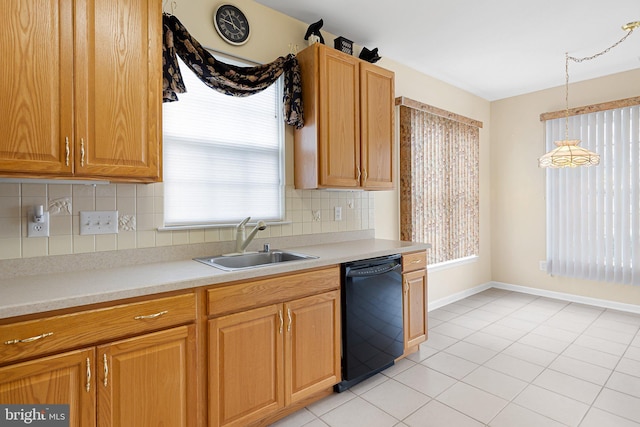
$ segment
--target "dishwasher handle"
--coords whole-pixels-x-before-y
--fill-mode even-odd
[[[346,277],[369,277],[381,275],[386,274],[392,272],[401,268],[402,264],[396,261],[377,265],[372,265],[366,266],[359,268],[348,268],[346,272]]]

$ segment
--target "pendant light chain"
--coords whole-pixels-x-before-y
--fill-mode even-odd
[[[595,59],[609,52],[627,39],[637,27],[636,23],[627,24],[623,29],[627,28],[627,33],[618,41],[604,50],[591,56],[579,58],[571,56],[565,51],[565,140],[568,140],[568,132],[569,104],[569,60],[579,63]]]

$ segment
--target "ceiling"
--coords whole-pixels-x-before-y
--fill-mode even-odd
[[[365,0],[255,0],[260,3],[307,23],[312,23],[322,18],[327,32],[352,40],[356,45],[379,49],[379,55],[403,64],[490,101],[563,85],[565,80],[565,51],[575,57],[591,56],[611,46],[627,33],[620,28],[626,23],[640,20],[640,0],[537,0],[533,1],[503,0],[399,0],[380,2]],[[626,41],[605,55],[593,60],[569,65],[571,83],[640,67],[640,29],[636,29]],[[329,38],[325,44],[334,45]]]

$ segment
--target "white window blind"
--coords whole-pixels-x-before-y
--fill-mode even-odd
[[[250,215],[254,220],[281,221],[284,217],[284,156],[283,143],[284,135],[282,111],[281,80],[262,92],[246,97],[233,97],[219,93],[207,87],[180,61],[181,72],[188,92],[179,95],[179,101],[163,104],[164,182],[164,227],[194,225],[233,224]]]
[[[640,285],[640,105],[569,117],[569,136],[581,139],[580,145],[599,154],[601,158],[600,165],[591,167],[547,169],[546,193],[547,197],[547,269],[550,274],[617,283]],[[546,149],[552,149],[554,141],[565,139],[565,118],[546,121]]]

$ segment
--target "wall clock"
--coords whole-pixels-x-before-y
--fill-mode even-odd
[[[221,4],[214,13],[213,19],[215,27],[220,36],[227,42],[234,45],[242,45],[248,41],[250,33],[250,27],[247,18],[241,10],[235,6],[228,4]]]

